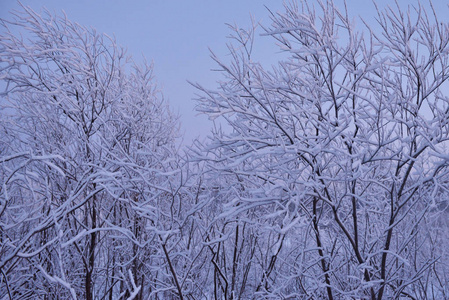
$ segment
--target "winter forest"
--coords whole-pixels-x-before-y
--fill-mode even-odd
[[[152,64],[136,64],[113,38],[68,20],[64,15],[40,14],[27,7],[0,22],[0,299],[329,299],[449,299],[449,22],[433,9],[424,9],[421,5],[377,7],[376,23],[354,22],[346,7],[327,1],[288,2],[282,12],[267,11],[272,21],[262,25],[264,36],[255,35],[255,28],[234,28],[225,58],[211,54],[222,79],[214,87],[195,83],[197,110],[217,124],[204,142],[179,143],[182,125],[155,82]],[[252,58],[253,42],[257,38],[269,39],[280,49],[277,64],[267,67]]]

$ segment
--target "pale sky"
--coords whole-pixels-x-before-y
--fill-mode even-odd
[[[218,72],[210,71],[216,67],[210,57],[208,48],[212,49],[219,56],[226,58],[226,43],[230,41],[226,37],[230,32],[225,23],[237,24],[246,29],[251,23],[250,16],[268,27],[270,23],[269,14],[265,6],[274,12],[283,11],[282,0],[121,0],[74,0],[70,1],[56,0],[21,0],[22,3],[39,12],[43,7],[58,14],[64,10],[69,19],[96,30],[116,37],[118,44],[128,49],[128,53],[138,62],[144,54],[148,61],[153,61],[155,67],[154,74],[157,81],[173,110],[181,115],[182,129],[187,145],[195,136],[206,137],[212,125],[205,116],[198,116],[194,109],[195,90],[187,81],[198,82],[209,88],[217,87],[215,82],[220,79]],[[275,63],[279,54],[273,40],[269,37],[257,36],[255,44],[255,58],[268,64]],[[361,16],[369,22],[374,21],[374,6],[371,0],[346,0],[350,13],[361,24],[356,17]],[[20,8],[15,0],[0,0],[0,18],[9,19],[9,11]],[[448,16],[447,0],[434,0],[434,5],[442,16]],[[398,0],[399,4],[404,7],[409,3],[417,3],[416,1]],[[379,7],[384,7],[394,1],[377,1]],[[342,1],[336,0],[337,6],[341,7]],[[428,6],[428,1],[423,1],[424,6]]]

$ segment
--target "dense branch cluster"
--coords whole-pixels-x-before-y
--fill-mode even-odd
[[[378,10],[376,29],[366,24],[357,30],[346,10],[340,10],[331,2],[287,4],[283,13],[271,13],[272,23],[265,31],[266,38],[273,38],[284,54],[270,70],[252,59],[254,30],[233,29],[229,63],[212,54],[224,77],[215,90],[198,85],[198,110],[225,125],[212,133],[208,142],[195,144],[181,151],[177,146],[178,122],[155,85],[151,65],[133,64],[113,39],[62,18],[40,15],[25,7],[12,21],[2,21],[0,40],[0,79],[3,83],[0,105],[0,299],[399,299],[449,299],[448,223],[449,159],[447,152],[449,133],[449,24],[441,23],[434,11],[427,12],[419,5],[404,11],[397,9]],[[27,31],[26,38],[16,34],[17,27]]]

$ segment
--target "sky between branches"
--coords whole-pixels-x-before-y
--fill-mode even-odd
[[[187,81],[198,82],[206,87],[214,88],[220,77],[219,73],[211,71],[215,66],[209,55],[209,48],[220,57],[226,59],[228,36],[230,32],[226,23],[246,28],[251,27],[251,16],[266,27],[270,26],[269,9],[274,13],[283,11],[283,0],[229,0],[225,1],[211,0],[140,0],[126,1],[90,0],[64,1],[56,0],[23,0],[21,3],[40,13],[45,6],[52,14],[60,14],[64,11],[69,19],[107,34],[116,37],[118,44],[128,49],[128,54],[132,55],[136,62],[141,61],[143,56],[149,61],[153,61],[155,68],[155,78],[174,111],[180,113],[184,143],[188,144],[196,137],[205,138],[212,127],[212,123],[204,116],[199,116],[195,111],[195,89]],[[268,65],[275,63],[281,56],[272,38],[257,36],[254,48],[254,59]],[[363,17],[369,24],[374,24],[376,11],[371,0],[346,0],[347,6],[358,27],[363,28],[359,17]],[[0,18],[11,19],[10,11],[19,9],[20,5],[15,0],[0,0]],[[437,12],[443,12],[447,12],[447,1],[435,0],[433,4]],[[408,4],[416,4],[418,1],[397,0],[401,8],[406,8]],[[375,1],[380,8],[395,4],[390,1]],[[336,5],[343,10],[343,1],[337,0]],[[428,9],[430,5],[428,1],[422,1],[422,5]],[[260,27],[257,35],[264,32]],[[439,17],[446,17],[443,13]],[[317,0],[311,0],[311,4]]]

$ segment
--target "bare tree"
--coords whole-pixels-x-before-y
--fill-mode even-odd
[[[3,33],[0,37],[0,77],[6,88],[1,98],[0,219],[0,260],[1,280],[0,297],[57,299],[62,298],[101,299],[143,299],[151,295],[183,298],[179,275],[187,278],[186,272],[179,274],[177,264],[181,264],[180,243],[180,228],[185,225],[182,197],[189,198],[182,191],[187,172],[181,170],[184,162],[177,154],[176,143],[178,122],[154,83],[151,65],[144,64],[140,66],[133,64],[113,39],[71,22],[65,17],[54,17],[47,12],[44,17],[23,6],[23,11],[16,13],[14,21],[1,21]],[[15,30],[25,30],[25,37],[17,35]]]
[[[272,26],[265,29],[267,36],[279,44],[284,54],[270,71],[252,59],[254,30],[233,29],[229,64],[213,56],[225,76],[216,91],[197,86],[201,92],[198,110],[222,121],[223,129],[215,130],[209,144],[196,144],[184,154],[176,146],[178,122],[154,82],[151,64],[136,65],[111,38],[48,13],[42,16],[25,7],[10,21],[1,20],[0,51],[0,78],[5,88],[0,97],[0,298],[87,299],[232,299],[264,298],[333,299],[448,298],[447,225],[449,109],[448,87],[449,25],[441,23],[434,11],[427,12],[419,5],[402,12],[400,8],[377,11],[378,31],[365,24],[362,31],[357,31],[346,10],[338,10],[331,1],[317,3],[316,7],[307,2],[286,4],[284,13],[272,13]],[[16,30],[27,32],[22,38]]]
[[[427,12],[419,5],[403,11],[399,8],[378,11],[377,21],[381,31],[373,30],[367,23],[362,31],[357,31],[346,10],[338,10],[332,1],[318,2],[316,7],[307,1],[286,5],[284,13],[272,13],[272,26],[266,29],[266,35],[272,37],[287,56],[269,71],[251,58],[254,31],[236,28],[233,35],[234,43],[229,45],[231,61],[227,63],[212,55],[225,77],[216,91],[196,85],[202,93],[199,99],[199,110],[214,118],[221,118],[227,127],[216,131],[201,155],[207,163],[211,182],[216,178],[216,189],[210,194],[223,205],[215,222],[235,223],[233,235],[226,235],[224,229],[214,234],[214,258],[223,243],[239,243],[237,236],[244,224],[263,234],[257,236],[257,242],[242,251],[260,253],[249,257],[252,284],[245,285],[247,293],[267,297],[316,299],[323,298],[386,299],[405,297],[420,299],[425,295],[434,299],[447,298],[447,259],[434,246],[444,238],[446,212],[443,208],[448,184],[448,158],[447,154],[449,99],[446,95],[449,75],[449,24],[441,22],[434,11]],[[222,247],[228,260],[239,247]],[[221,269],[225,289],[233,289],[233,285]],[[269,263],[263,263],[263,251],[271,254],[265,256]]]

